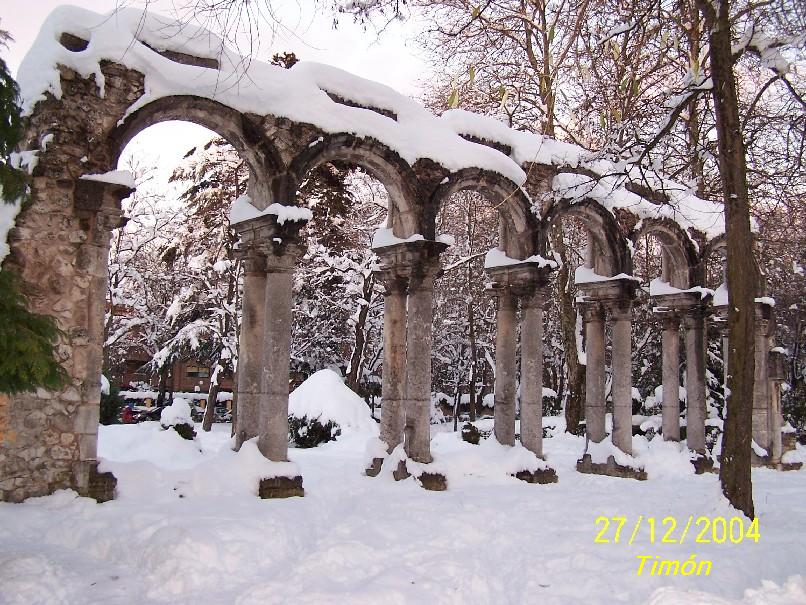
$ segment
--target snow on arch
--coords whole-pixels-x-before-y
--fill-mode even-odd
[[[611,212],[622,207],[642,218],[666,217],[679,223],[685,232],[692,227],[711,239],[725,231],[721,206],[696,198],[687,187],[649,171],[607,161],[578,146],[511,129],[495,119],[455,109],[437,117],[418,103],[386,86],[323,64],[302,61],[287,69],[244,58],[226,47],[222,40],[207,30],[134,8],[124,8],[104,14],[65,5],[54,10],[46,20],[34,44],[20,65],[18,80],[24,112],[30,114],[46,94],[62,97],[59,64],[74,70],[84,78],[94,76],[101,95],[106,91],[101,61],[117,62],[144,75],[145,93],[128,107],[125,118],[153,101],[170,96],[191,96],[209,99],[243,113],[269,115],[315,126],[327,134],[346,134],[379,141],[411,166],[419,159],[430,159],[452,172],[470,168],[497,173],[522,188],[528,177],[523,165],[531,163],[578,168],[604,176],[593,180],[569,173],[558,174],[550,185],[555,199],[592,199]],[[659,205],[628,190],[629,181],[646,182],[664,192],[670,203]],[[491,141],[510,151],[509,155],[465,138]]]

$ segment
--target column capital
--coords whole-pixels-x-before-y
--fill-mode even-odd
[[[486,267],[485,272],[490,280],[486,289],[495,296],[495,291],[506,290],[511,294],[524,299],[525,304],[545,304],[553,266],[542,263],[524,261],[516,264]],[[535,299],[535,303],[530,303],[530,299]]]
[[[401,294],[406,294],[408,290],[409,278],[401,274],[392,267],[374,269],[373,273],[377,281],[383,285],[384,289],[384,294],[388,295],[396,293]]]
[[[595,322],[603,322],[605,318],[605,307],[598,301],[589,300],[577,303],[582,315],[584,323]]]
[[[697,306],[681,311],[680,316],[683,327],[687,330],[703,327],[705,319],[708,314],[707,308],[704,306]]]
[[[305,248],[301,241],[300,230],[305,225],[304,221],[286,221],[278,224],[276,215],[264,215],[259,217],[237,223],[233,225],[240,237],[238,248],[238,255],[245,263],[247,272],[257,272],[272,273],[293,271],[299,258],[304,254]]]
[[[442,242],[427,240],[402,241],[373,249],[380,258],[380,266],[373,272],[383,283],[399,287],[405,283],[409,290],[433,287],[433,281],[441,272],[439,255],[449,246]]]
[[[681,323],[681,318],[679,314],[673,313],[666,314],[661,314],[660,317],[661,325],[663,330],[679,330]]]
[[[111,235],[113,229],[123,227],[128,221],[121,208],[121,201],[133,193],[134,189],[125,185],[89,179],[80,178],[75,181],[74,194],[74,206],[79,217],[88,223],[88,243],[101,246],[108,246]]]
[[[618,299],[614,300],[609,300],[604,303],[604,306],[608,314],[614,320],[626,320],[628,321],[632,319],[632,315],[633,303],[632,299]]]
[[[535,284],[530,290],[522,295],[522,309],[537,308],[543,309],[545,306],[551,294],[548,284],[542,285]]]

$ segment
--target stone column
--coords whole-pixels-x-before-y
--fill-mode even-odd
[[[522,298],[521,350],[521,444],[542,459],[542,420],[543,414],[542,401],[543,379],[543,309],[547,295],[546,289],[538,287],[533,294]]]
[[[612,323],[612,381],[613,423],[612,440],[614,445],[627,454],[632,454],[632,376],[631,353],[631,333],[632,305],[630,301],[614,303],[610,310]]]
[[[97,443],[101,392],[100,377],[102,371],[108,282],[108,266],[111,234],[114,229],[125,225],[126,221],[121,210],[121,202],[133,192],[131,188],[117,184],[80,179],[75,184],[75,208],[77,216],[85,220],[89,228],[85,242],[79,247],[75,265],[77,284],[86,285],[87,298],[85,305],[75,304],[74,317],[85,313],[86,333],[76,338],[76,343],[85,345],[75,347],[72,357],[74,371],[80,382],[80,401],[76,409],[74,427],[78,448],[78,460],[74,465],[75,488],[82,494],[101,501],[113,499],[116,482],[111,473],[97,474]]]
[[[264,355],[262,377],[263,402],[261,408],[258,447],[265,457],[274,461],[287,461],[288,439],[288,406],[290,350],[292,315],[293,273],[298,255],[284,249],[281,254],[268,254],[265,294]]]
[[[705,319],[702,309],[694,308],[685,313],[683,319],[686,347],[686,379],[687,401],[686,405],[687,443],[689,449],[702,454],[706,452],[705,435],[706,405],[706,350]]]
[[[785,381],[788,376],[788,365],[785,354],[781,349],[770,351],[768,359],[768,369],[770,404],[769,426],[771,431],[772,449],[771,463],[780,468],[781,459],[784,452],[782,436],[782,428],[783,420],[781,406],[781,383]]]
[[[767,451],[768,456],[772,454],[771,447],[772,443],[769,422],[769,386],[767,361],[769,352],[769,343],[767,333],[769,325],[769,315],[763,305],[757,303],[755,327],[755,364],[752,421],[752,436],[756,444]]]
[[[433,290],[437,269],[435,265],[425,266],[410,278],[407,316],[406,339],[407,352],[406,357],[406,397],[407,403],[405,433],[405,449],[407,456],[417,462],[429,463],[433,460],[430,451],[430,433],[432,328],[433,314]]]
[[[585,406],[586,432],[589,440],[597,443],[602,441],[606,436],[605,419],[606,414],[605,403],[605,326],[603,309],[597,302],[583,303],[583,314],[585,327],[586,349],[586,395]]]
[[[406,296],[407,280],[390,274],[384,281],[385,288],[384,297],[384,317],[383,336],[384,340],[382,384],[382,412],[380,432],[380,438],[387,446],[389,454],[398,445],[403,442],[403,434],[405,422],[406,342]]]
[[[662,319],[662,380],[663,384],[662,421],[662,432],[664,441],[680,441],[679,404],[679,389],[680,385],[679,372],[679,349],[680,345],[679,338],[679,331],[680,321],[677,315],[668,315]]]
[[[429,240],[414,240],[373,247],[380,260],[380,266],[374,273],[387,286],[384,317],[384,336],[385,342],[383,379],[382,438],[390,451],[399,443],[402,435],[406,456],[417,462],[429,464],[432,460],[430,451],[431,363],[434,280],[439,273],[439,254],[447,248],[447,244]],[[423,473],[420,478],[425,489],[444,489],[445,479],[433,485],[423,478],[427,475],[437,477],[435,473]],[[366,471],[367,475],[374,476],[380,471],[382,460],[376,457]],[[397,480],[410,476],[403,463],[392,473]]]
[[[236,449],[240,449],[244,441],[258,436],[260,429],[260,402],[262,395],[263,350],[266,302],[266,257],[254,248],[242,251],[244,273],[242,315],[238,348],[239,352],[237,370],[237,403],[235,435],[236,439]]]
[[[494,401],[494,434],[499,443],[506,445],[515,446],[515,408],[516,386],[516,351],[517,301],[510,288],[504,288],[497,291],[498,305],[497,313],[495,347],[496,367]]]
[[[288,444],[288,400],[293,271],[303,249],[299,242],[299,232],[305,220],[288,220],[278,224],[276,215],[265,214],[236,224],[240,239],[240,250],[246,261],[244,312],[239,347],[238,383],[237,445],[257,434],[259,451],[267,458],[274,461],[286,461]],[[275,478],[267,479],[260,486],[261,497],[278,497],[272,492],[282,492],[284,488],[269,485]],[[293,495],[302,495],[301,478],[297,478],[298,488]]]

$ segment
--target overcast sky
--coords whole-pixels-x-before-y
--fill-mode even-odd
[[[267,60],[276,52],[294,51],[300,59],[317,61],[333,65],[367,78],[387,84],[405,94],[416,96],[419,90],[419,82],[425,75],[426,67],[412,38],[417,24],[391,24],[379,38],[373,29],[366,30],[343,17],[335,30],[332,25],[334,15],[328,10],[317,13],[300,7],[315,4],[310,0],[272,0],[284,27],[276,30],[274,34],[261,35],[260,47],[255,54],[259,59]],[[2,54],[14,75],[25,54],[32,45],[42,23],[53,8],[66,2],[55,0],[0,0],[0,28],[8,31],[15,39]],[[168,170],[183,156],[186,150],[209,137],[209,133],[193,125],[172,123],[153,126],[134,139],[126,151],[151,156],[157,164]],[[114,9],[118,3],[114,0],[72,0],[72,4],[103,13]],[[149,9],[169,15],[182,0],[149,0]],[[124,0],[128,6],[144,6],[147,0]],[[321,3],[329,6],[328,0]]]

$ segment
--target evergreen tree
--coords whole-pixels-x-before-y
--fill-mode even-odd
[[[18,102],[19,91],[16,83],[12,77],[4,60],[0,57],[0,188],[3,193],[3,199],[8,203],[12,203],[23,195],[25,187],[25,176],[23,172],[14,168],[10,160],[11,153],[16,147],[22,135],[21,111]],[[0,48],[5,48],[12,37],[6,31],[0,30]]]
[[[28,311],[24,294],[17,276],[7,271],[0,271],[0,393],[14,393],[32,390],[38,387],[53,389],[59,388],[67,379],[66,372],[54,357],[54,343],[61,333],[53,318]],[[24,173],[14,168],[11,161],[11,153],[20,141],[22,134],[21,110],[18,104],[18,86],[11,76],[4,60],[0,59],[0,195],[5,203],[15,203],[21,198],[25,189],[26,179]],[[10,38],[7,32],[0,30],[0,46],[4,46]]]

